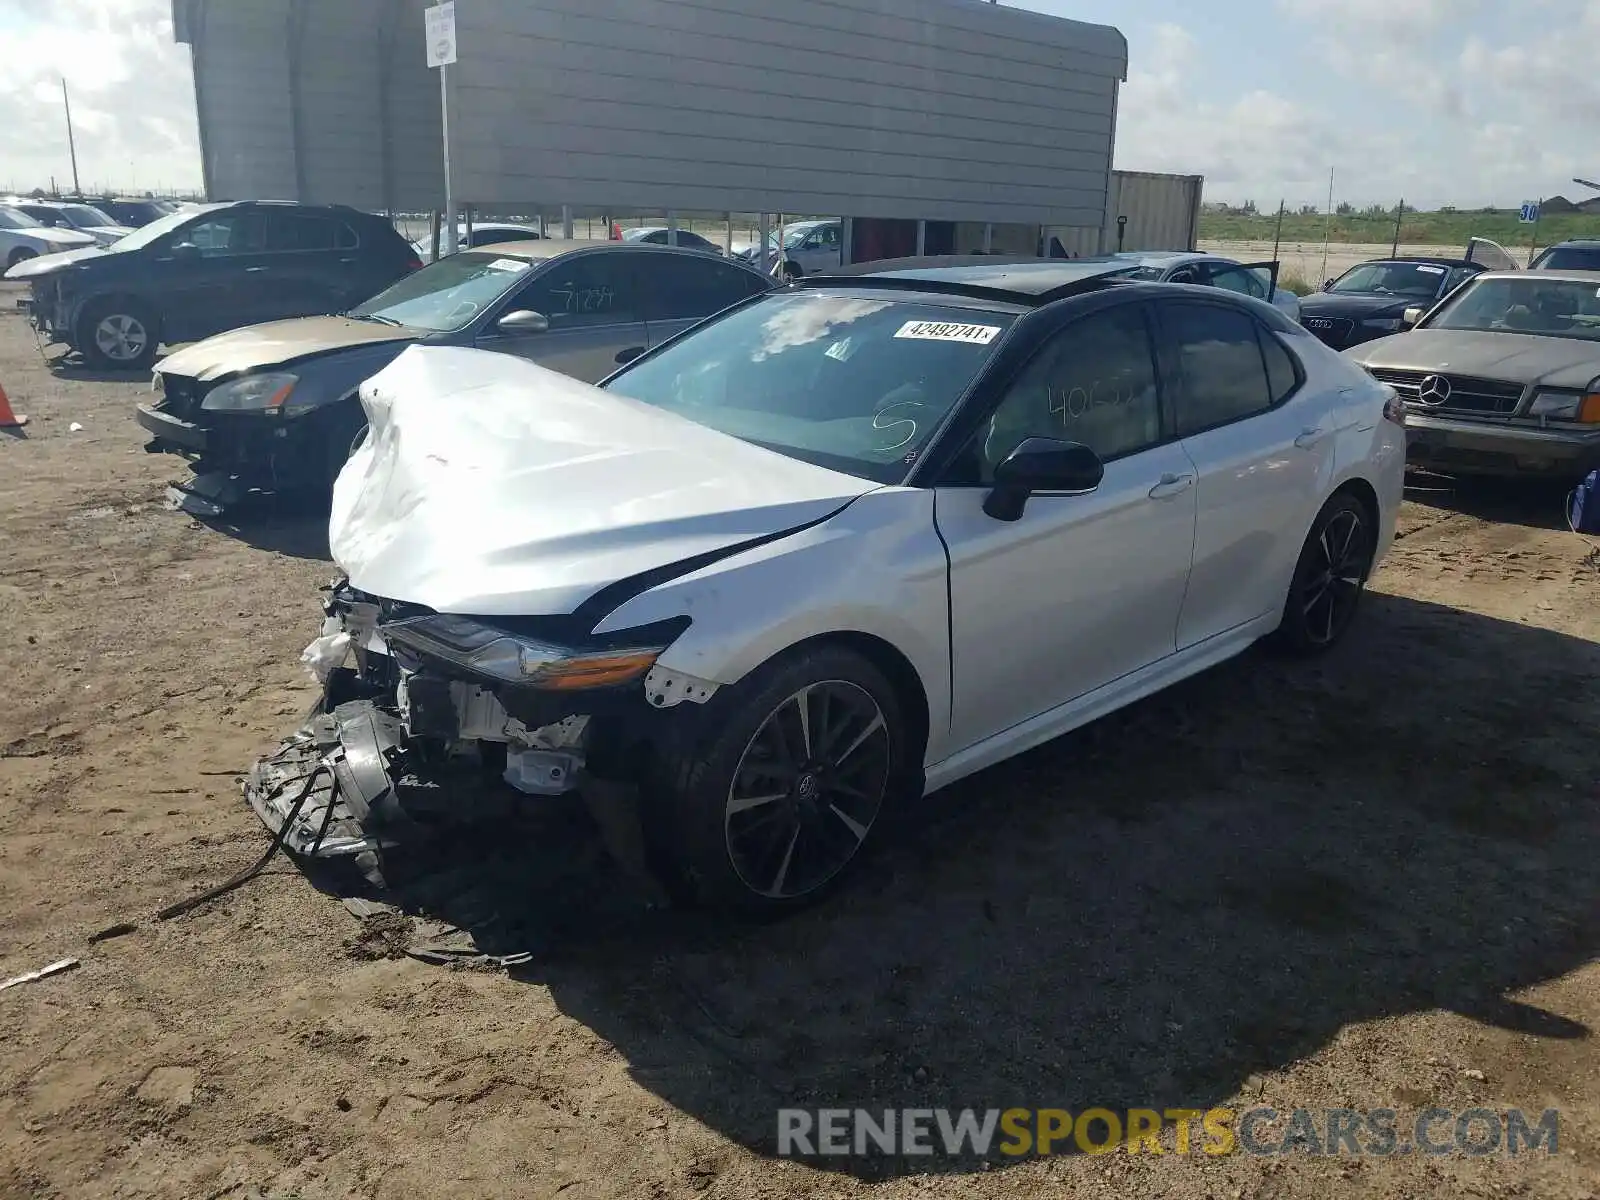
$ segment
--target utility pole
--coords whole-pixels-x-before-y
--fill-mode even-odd
[[[67,85],[64,76],[61,80],[71,163],[75,195],[81,195],[75,149],[75,144]]]
[[[1334,212],[1334,168],[1330,168],[1327,210],[1326,215],[1324,250],[1322,265],[1322,273],[1325,280],[1327,277],[1327,265],[1331,235],[1331,228]]]
[[[1397,257],[1398,253],[1398,247],[1405,204],[1402,198],[1397,209],[1396,219],[1391,251],[1391,257]]]

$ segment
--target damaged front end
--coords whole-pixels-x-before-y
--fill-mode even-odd
[[[612,635],[581,634],[569,618],[478,618],[450,615],[363,594],[342,581],[330,590],[322,633],[301,656],[325,689],[318,709],[300,729],[251,770],[245,786],[246,799],[262,821],[296,854],[309,858],[352,857],[376,883],[385,851],[430,836],[440,828],[505,814],[518,805],[578,791],[589,777],[636,784],[650,743],[672,718],[660,710],[709,699],[717,685],[666,671],[655,660],[689,624],[686,618]]]

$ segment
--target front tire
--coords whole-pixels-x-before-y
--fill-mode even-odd
[[[650,803],[654,839],[679,892],[694,900],[762,914],[800,907],[819,899],[858,860],[886,806],[906,785],[914,752],[902,704],[893,686],[870,660],[845,647],[821,645],[775,658],[717,696],[694,717],[702,736],[685,738],[677,753],[665,756],[665,776]]]
[[[7,270],[37,256],[36,252],[26,247],[18,247],[12,251],[7,260],[6,266]]]
[[[94,369],[131,371],[147,369],[155,359],[159,345],[159,333],[155,317],[144,304],[132,300],[112,300],[93,303],[80,318],[78,329],[78,348],[86,364]]]
[[[1369,510],[1348,492],[1334,495],[1317,516],[1299,557],[1274,642],[1283,650],[1306,657],[1328,651],[1342,639],[1353,620],[1371,570],[1378,532]]]

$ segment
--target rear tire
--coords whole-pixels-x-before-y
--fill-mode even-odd
[[[159,331],[156,319],[147,306],[133,299],[111,299],[91,303],[78,321],[77,347],[87,365],[94,369],[131,371],[147,369],[155,360],[159,346]]]
[[[1354,618],[1372,567],[1377,531],[1370,512],[1353,494],[1343,492],[1335,494],[1319,513],[1301,550],[1279,625],[1272,639],[1276,647],[1288,653],[1301,656],[1319,655],[1333,648],[1344,636]]]
[[[805,906],[819,899],[859,861],[872,832],[913,773],[915,751],[901,701],[892,684],[870,660],[847,648],[823,644],[777,657],[718,694],[700,711],[685,714],[689,726],[658,762],[661,769],[644,807],[656,858],[667,869],[669,888],[681,898],[759,914],[773,914]]]

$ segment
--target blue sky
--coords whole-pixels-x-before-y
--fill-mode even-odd
[[[1121,98],[1117,166],[1204,174],[1210,200],[1324,204],[1329,167],[1336,169],[1336,198],[1361,205],[1404,198],[1414,206],[1512,204],[1549,194],[1586,195],[1570,178],[1600,176],[1600,0],[1003,0],[1022,7],[1120,27],[1130,42],[1130,77]],[[0,39],[8,68],[0,74],[0,188],[68,177],[59,101],[59,73],[71,80],[83,181],[123,187],[198,186],[200,177],[187,49],[172,44],[169,0],[0,0]]]

